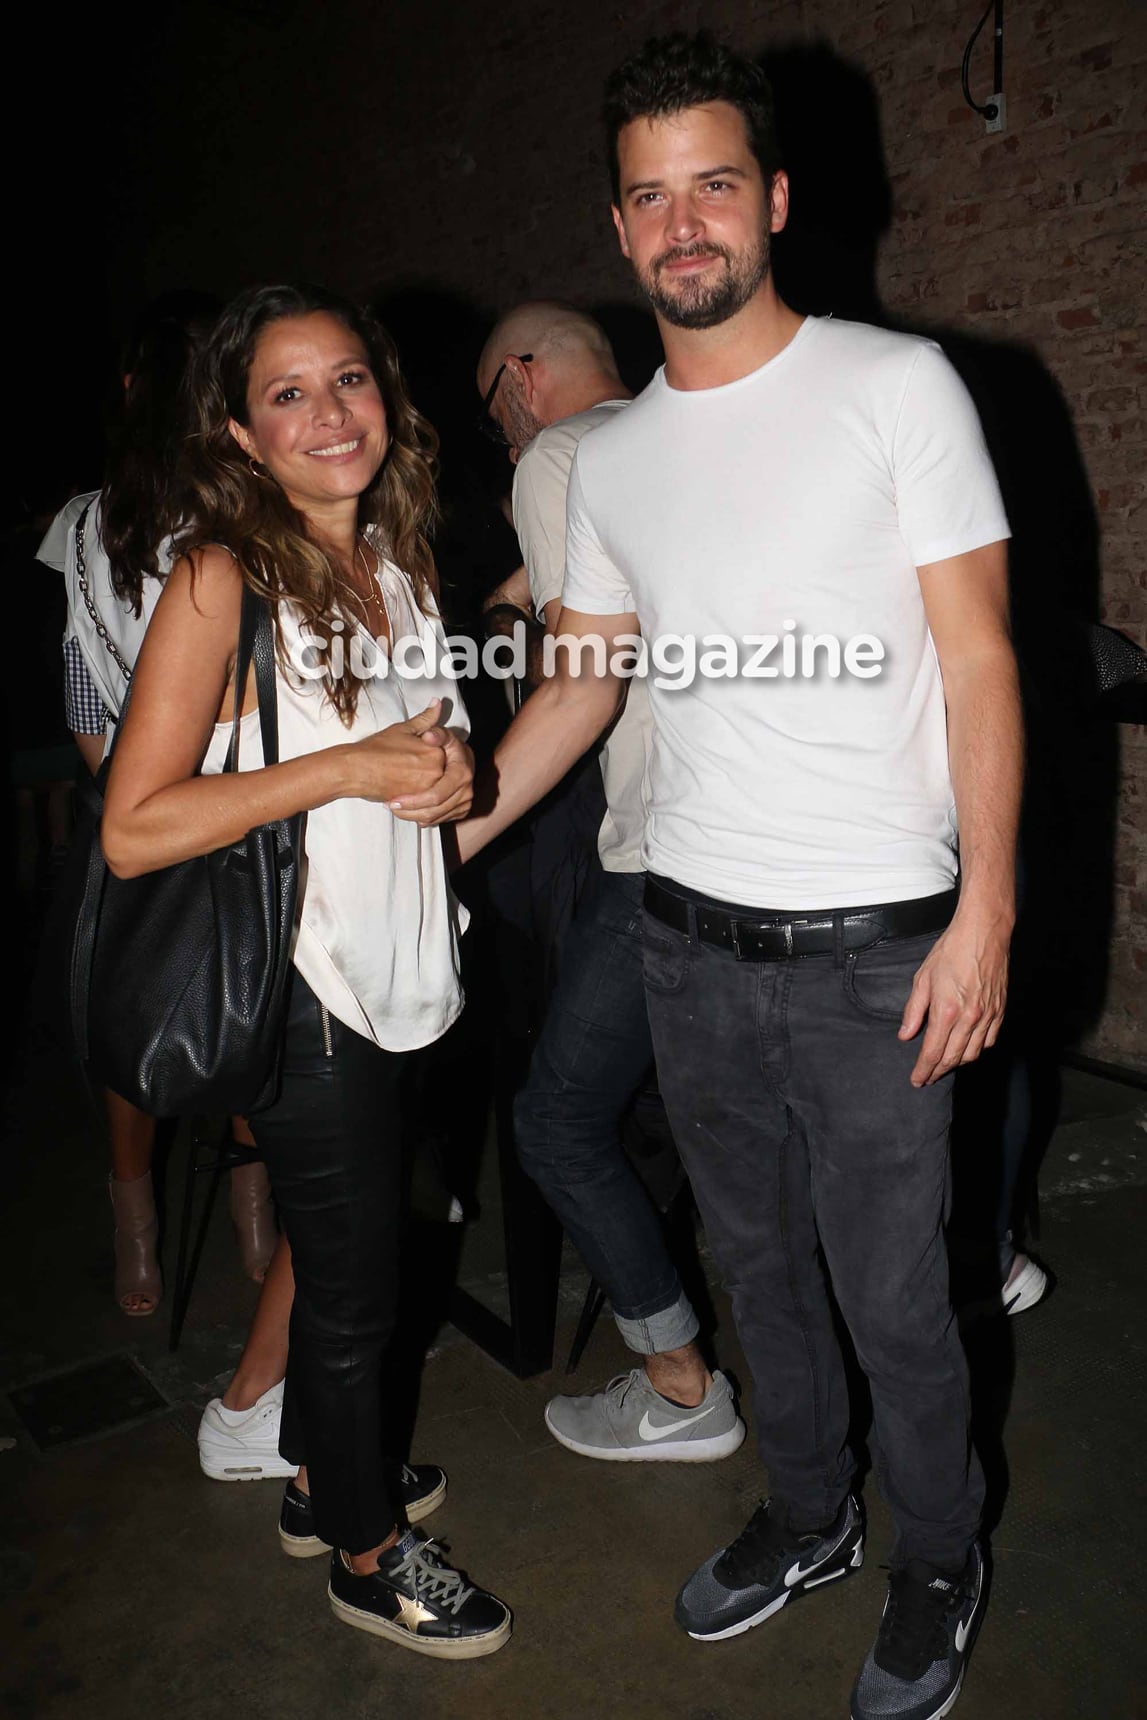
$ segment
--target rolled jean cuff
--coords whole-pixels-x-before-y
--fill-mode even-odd
[[[654,1355],[677,1349],[686,1345],[696,1337],[699,1330],[699,1322],[692,1306],[684,1292],[679,1290],[673,1303],[664,1309],[641,1317],[625,1317],[615,1312],[614,1316],[617,1327],[628,1348],[641,1355]]]

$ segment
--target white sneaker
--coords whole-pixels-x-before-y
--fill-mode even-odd
[[[1017,1251],[1008,1277],[1003,1285],[1001,1294],[1004,1314],[1011,1316],[1026,1311],[1037,1304],[1044,1296],[1048,1288],[1048,1275],[1038,1263],[1024,1254]]]
[[[210,1478],[222,1481],[245,1481],[295,1476],[298,1466],[283,1459],[278,1450],[283,1397],[283,1382],[279,1382],[260,1397],[249,1410],[241,1414],[224,1410],[221,1398],[214,1399],[207,1405],[200,1422],[197,1439],[201,1470]]]

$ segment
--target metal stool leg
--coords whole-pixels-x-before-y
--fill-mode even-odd
[[[193,1126],[186,1173],[175,1281],[173,1286],[169,1352],[174,1353],[178,1348],[221,1177],[228,1164],[224,1154],[217,1154],[213,1165],[200,1165],[198,1156],[199,1138],[197,1126]],[[193,1246],[189,1249],[196,1180],[201,1171],[210,1171],[210,1181]]]
[[[606,1302],[606,1294],[596,1280],[590,1279],[579,1319],[566,1364],[565,1373],[570,1374],[576,1371],[598,1318]]]

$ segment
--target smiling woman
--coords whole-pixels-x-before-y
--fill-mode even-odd
[[[378,471],[387,446],[386,411],[362,342],[349,342],[347,328],[329,312],[318,311],[304,317],[285,319],[268,327],[257,346],[248,389],[248,423],[229,419],[229,431],[250,458],[264,463],[294,505],[327,512],[348,496],[358,497],[363,470]]]
[[[232,845],[258,826],[305,812],[306,878],[300,887],[278,1095],[250,1119],[292,1250],[296,1284],[279,1451],[299,1472],[284,1501],[283,1544],[294,1555],[332,1551],[329,1596],[340,1619],[430,1655],[467,1659],[497,1650],[510,1637],[509,1609],[453,1572],[433,1546],[396,1525],[411,1488],[382,1459],[383,1357],[395,1318],[403,1182],[401,1097],[409,1052],[436,1040],[460,1014],[459,911],[448,884],[437,824],[463,816],[471,803],[472,764],[456,685],[443,679],[412,683],[390,675],[363,682],[332,660],[319,680],[292,672],[302,634],[367,628],[381,650],[417,641],[436,658],[441,635],[427,525],[434,511],[433,432],[407,400],[390,337],[351,306],[319,290],[272,286],[243,294],[224,311],[194,370],[182,550],[147,634],[108,782],[102,838],[110,867],[128,877]],[[280,762],[264,766],[252,687],[234,686],[239,617],[245,586],[269,603],[277,645],[275,688]],[[446,1478],[434,1466],[412,1471],[420,1498],[442,1499]],[[235,702],[252,714],[241,726],[239,769],[225,769]],[[421,811],[400,822],[390,807],[399,793],[417,794]]]
[[[205,530],[185,532],[180,547],[191,551],[222,543],[242,564],[251,584],[274,602],[288,598],[300,629],[329,636],[331,619],[367,628],[373,637],[390,635],[378,575],[378,549],[404,572],[419,610],[435,609],[436,579],[428,535],[436,514],[434,469],[438,437],[406,397],[393,342],[380,326],[319,288],[271,287],[243,296],[225,312],[195,393],[196,423],[187,474]],[[351,720],[359,697],[359,678],[332,665],[328,693],[343,722]],[[331,540],[350,529],[341,561]]]

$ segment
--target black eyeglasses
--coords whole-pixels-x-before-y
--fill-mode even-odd
[[[490,410],[503,374],[510,359],[506,359],[499,367],[483,400],[480,414],[477,421],[479,431],[500,446],[507,447],[511,445],[502,428],[492,416]],[[533,361],[533,353],[512,355],[519,363],[527,364]]]

